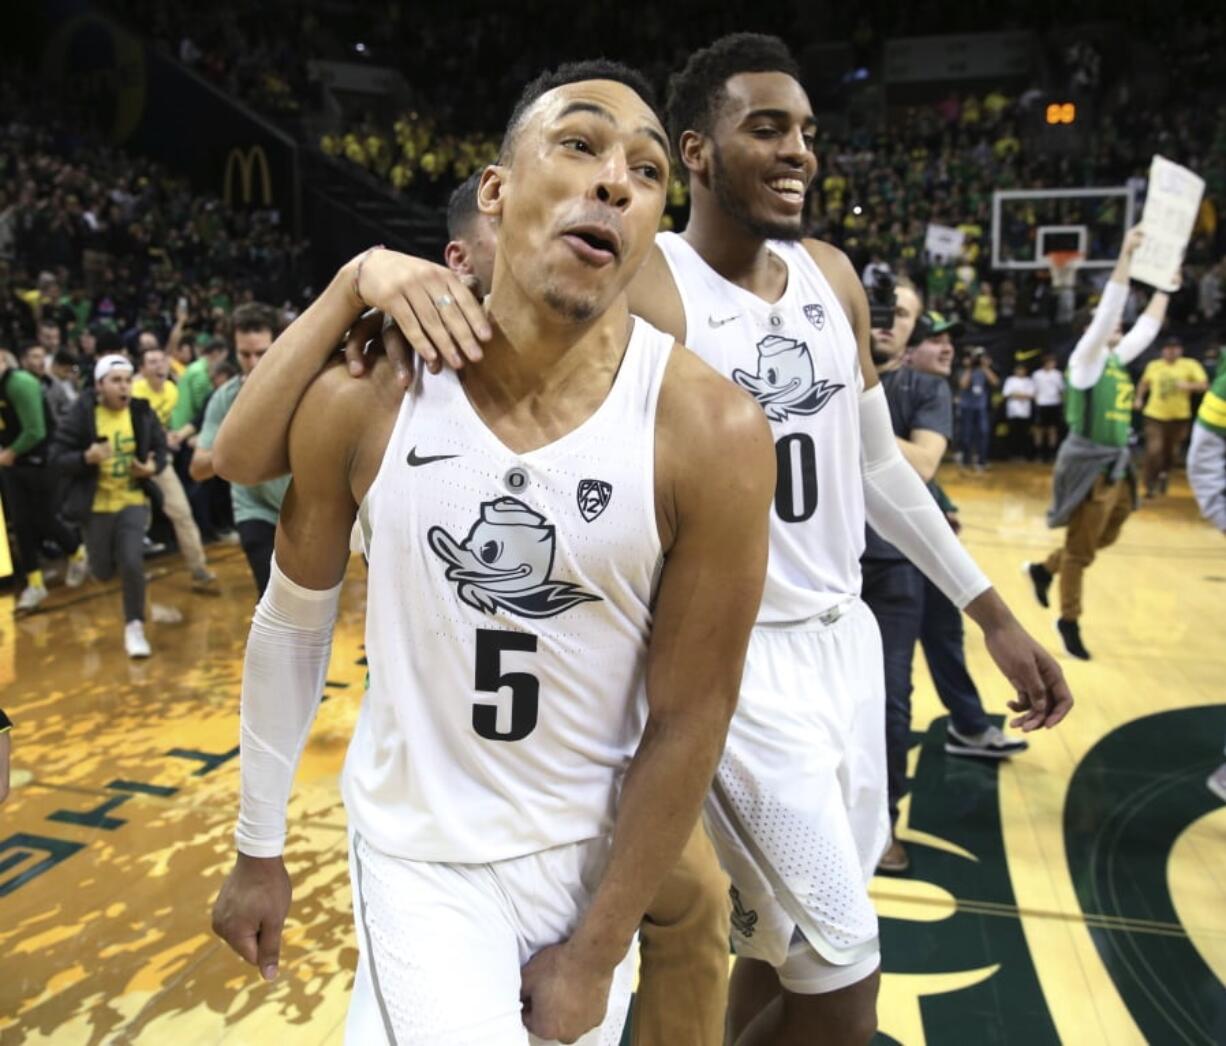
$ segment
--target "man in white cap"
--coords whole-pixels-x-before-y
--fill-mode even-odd
[[[148,522],[149,504],[161,497],[151,480],[166,462],[165,434],[148,401],[132,398],[133,365],[124,355],[105,355],[94,366],[95,388],[82,394],[56,432],[52,446],[52,459],[68,481],[63,510],[65,517],[82,525],[92,574],[103,582],[118,573],[122,581],[126,652],[130,658],[148,657],[152,651],[144,633],[145,587],[142,540]]]

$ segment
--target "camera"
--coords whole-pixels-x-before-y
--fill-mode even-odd
[[[895,317],[896,299],[896,282],[893,274],[885,265],[874,269],[872,285],[866,288],[870,311],[870,326],[872,330],[883,330],[893,327]]]

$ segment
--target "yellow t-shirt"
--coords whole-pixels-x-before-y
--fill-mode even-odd
[[[137,377],[133,383],[132,394],[134,398],[142,398],[149,402],[151,407],[164,427],[168,427],[171,414],[178,400],[179,391],[176,385],[168,380],[164,382],[160,392],[155,392],[144,377]]]
[[[177,380],[185,371],[188,365],[174,357],[169,358],[169,365],[171,373],[171,380]]]
[[[105,439],[110,442],[113,452],[111,457],[99,465],[99,480],[92,507],[94,513],[115,513],[127,507],[145,504],[145,495],[132,478],[130,466],[135,457],[136,445],[130,411],[126,409],[115,411],[98,404],[95,408],[95,421],[99,440]]]
[[[1143,413],[1144,417],[1159,421],[1186,420],[1191,418],[1190,393],[1176,388],[1178,382],[1207,382],[1207,376],[1199,361],[1182,357],[1169,364],[1163,359],[1152,360],[1147,366],[1141,379],[1149,384],[1149,394]]]

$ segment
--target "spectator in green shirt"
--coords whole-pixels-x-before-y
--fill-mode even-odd
[[[48,596],[39,558],[41,539],[45,536],[55,541],[69,557],[67,585],[78,587],[86,578],[85,556],[79,536],[57,517],[55,474],[48,464],[48,440],[51,430],[50,411],[39,379],[19,366],[10,353],[0,351],[0,486],[7,516],[12,519],[17,539],[16,573],[22,588],[16,607],[18,614],[35,610]]]

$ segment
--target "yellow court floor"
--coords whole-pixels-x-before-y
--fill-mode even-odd
[[[1030,751],[999,767],[944,755],[944,717],[921,659],[917,658],[912,783],[900,832],[913,854],[910,874],[872,883],[882,920],[881,1041],[905,1043],[1210,1043],[1226,1041],[1226,810],[1203,785],[1226,743],[1226,542],[1199,519],[1182,481],[1163,502],[1143,507],[1088,573],[1083,635],[1094,661],[1061,660],[1079,703],[1063,727],[1033,737]],[[192,594],[181,562],[165,558],[153,566],[152,598],[184,610],[183,624],[150,627],[154,657],[134,664],[123,655],[118,593],[112,585],[55,591],[42,613],[14,621],[11,595],[0,598],[0,701],[14,720],[14,792],[0,811],[0,1043],[339,1043],[356,959],[338,774],[363,689],[364,566],[352,563],[323,704],[297,779],[286,858],[296,888],[279,981],[267,986],[209,933],[209,909],[231,858],[237,784],[237,698],[242,654],[254,593],[239,549],[212,549],[224,591],[220,598]],[[1038,608],[1018,565],[1044,555],[1058,536],[1042,523],[1050,478],[1041,466],[1016,465],[978,476],[946,469],[947,488],[961,509],[965,540],[1028,628],[1054,647],[1053,612]],[[972,627],[967,655],[990,712],[1003,713],[1007,694]]]

